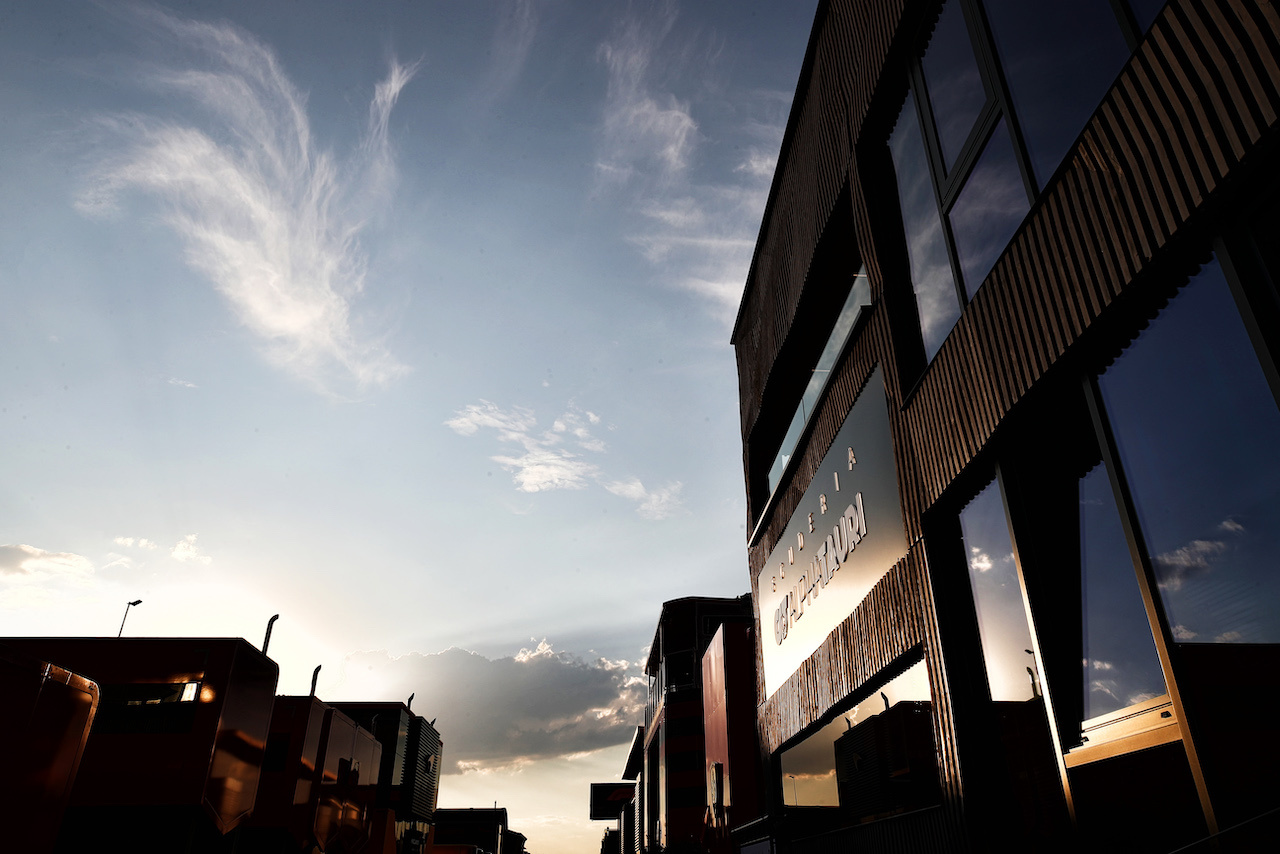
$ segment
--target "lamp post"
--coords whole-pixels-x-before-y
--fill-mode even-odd
[[[793,805],[798,806],[798,795],[796,789],[796,779],[794,775],[788,775],[792,782],[793,786]]]
[[[142,600],[138,599],[127,603],[120,629],[117,636],[118,638],[122,636],[123,628],[130,608],[137,605],[141,604]]]

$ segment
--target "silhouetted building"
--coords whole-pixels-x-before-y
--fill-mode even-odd
[[[590,787],[590,803],[589,818],[594,821],[615,821],[615,827],[606,830],[601,841],[601,854],[629,854],[636,850],[636,826],[635,819],[636,787],[633,782],[593,783]]]
[[[265,749],[255,810],[236,849],[256,854],[283,854],[313,846],[321,851],[395,851],[393,812],[378,802],[380,769],[390,765],[383,747],[372,734],[339,709],[312,696],[276,696]]]
[[[723,624],[748,623],[751,615],[749,596],[733,599],[692,597],[668,601],[663,605],[645,669],[649,684],[644,731],[644,763],[639,789],[641,793],[639,812],[643,817],[641,845],[645,851],[701,850],[707,809],[706,756],[703,723],[703,693],[702,660],[709,644]]]
[[[1271,4],[1220,0],[829,0],[818,8],[732,340],[738,365],[759,693],[758,718],[769,816],[736,832],[742,852],[857,850],[1170,850],[1213,836],[1223,851],[1275,836],[1280,795],[1280,733],[1265,701],[1280,693],[1280,407],[1280,208],[1279,204],[1280,20]]]
[[[53,851],[57,832],[72,790],[99,699],[99,687],[93,681],[51,663],[37,659],[0,645],[0,727],[6,771],[0,777],[0,799],[16,818],[6,832],[7,843],[16,850],[37,854]]]
[[[342,702],[334,705],[374,734],[383,748],[383,761],[377,785],[377,806],[394,811],[395,835],[399,845],[398,854],[417,854],[425,845],[430,833],[438,800],[443,747],[440,735],[431,722],[411,712],[407,705],[399,703],[364,703]]]
[[[100,698],[58,837],[57,851],[81,850],[88,840],[126,840],[135,850],[230,851],[235,841],[235,831],[253,809],[278,672],[276,664],[242,639],[192,638],[6,638],[0,643],[16,652],[88,675],[100,686]]]
[[[523,854],[526,836],[509,829],[506,808],[471,808],[465,809],[437,809],[431,850],[437,854]]]

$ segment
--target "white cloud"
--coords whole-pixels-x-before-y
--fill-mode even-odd
[[[777,156],[768,154],[758,149],[753,148],[748,151],[746,158],[736,167],[734,171],[746,173],[751,176],[771,179],[776,169],[777,163]]]
[[[1172,633],[1176,641],[1189,641],[1198,636],[1198,633],[1188,628],[1181,624],[1173,625]]]
[[[977,547],[971,547],[972,556],[969,562],[972,568],[984,573],[993,568],[994,563],[989,555]]]
[[[1219,524],[1218,529],[1228,533],[1239,534],[1244,533],[1246,529],[1242,524],[1232,519],[1227,519]]]
[[[1226,543],[1216,540],[1209,541],[1196,539],[1178,548],[1158,555],[1154,558],[1160,587],[1172,591],[1180,590],[1183,584],[1188,580],[1209,573],[1212,569],[1215,559],[1228,549]]]
[[[186,536],[175,545],[171,552],[171,557],[183,563],[197,563],[208,566],[212,561],[212,557],[200,552],[196,545],[197,535],[193,533]]]
[[[790,98],[789,93],[704,91],[698,83],[692,91],[678,94],[668,82],[677,80],[672,68],[680,68],[678,83],[713,78],[718,50],[696,50],[691,36],[674,29],[675,7],[670,4],[646,7],[646,18],[628,17],[599,51],[610,78],[599,131],[600,149],[595,167],[601,190],[623,194],[638,217],[626,239],[635,244],[666,286],[697,296],[721,322],[731,325],[741,296],[784,129]],[[701,99],[714,98],[719,105],[732,101],[731,112],[740,116],[735,127],[717,130],[717,141],[722,147],[734,138],[746,141],[746,153],[738,164],[713,180],[704,180],[697,154],[702,135],[694,110]],[[692,57],[701,57],[705,65],[687,68]]]
[[[537,424],[532,410],[517,406],[505,411],[494,404],[482,399],[480,403],[467,405],[445,424],[461,435],[473,435],[482,427],[494,428],[499,431],[500,437],[505,441],[519,440]]]
[[[517,457],[497,455],[490,458],[513,473],[513,480],[522,492],[536,492],[560,489],[583,489],[587,484],[587,479],[598,473],[598,467],[563,449],[538,448]]]
[[[483,97],[487,100],[492,100],[508,92],[520,76],[526,63],[538,30],[539,23],[534,3],[529,0],[516,0],[501,5],[498,23],[493,36],[490,54],[492,61],[485,84]]]
[[[418,695],[415,711],[437,721],[436,725],[447,743],[445,773],[518,767],[540,759],[574,756],[628,741],[643,718],[645,687],[636,664],[599,659],[589,662],[565,652],[556,652],[545,639],[532,649],[522,649],[514,656],[492,659],[456,647],[436,654],[413,653],[395,658],[384,651],[354,652],[344,659],[342,691],[358,697],[372,689],[387,697]],[[430,698],[449,697],[448,703]]]
[[[114,538],[113,542],[118,545],[129,547],[135,547],[147,550],[153,550],[157,548],[157,544],[145,538],[139,538],[118,536]]]
[[[654,490],[647,489],[639,479],[619,480],[607,479],[600,465],[586,455],[606,453],[608,445],[591,431],[603,421],[597,413],[581,409],[571,402],[565,412],[552,420],[550,428],[539,432],[535,412],[520,406],[505,410],[489,401],[482,400],[477,404],[467,405],[444,423],[460,435],[473,436],[483,429],[494,429],[500,442],[517,445],[523,450],[518,454],[497,454],[489,458],[513,474],[512,479],[520,491],[530,493],[561,489],[580,490],[596,482],[611,493],[635,502],[637,515],[654,521],[668,518],[682,507],[680,482],[676,481]]]
[[[637,513],[645,519],[658,520],[667,518],[679,511],[683,505],[681,496],[682,484],[678,480],[655,490],[648,490],[638,478],[633,478],[627,481],[614,482],[605,484],[605,488],[610,492],[638,503]]]
[[[353,332],[352,306],[366,284],[366,261],[358,240],[368,218],[385,205],[393,191],[395,168],[388,136],[388,118],[400,92],[417,68],[392,62],[388,77],[376,86],[364,134],[351,157],[342,162],[313,142],[305,95],[288,79],[271,49],[234,26],[185,20],[158,9],[138,8],[138,24],[181,49],[191,64],[184,68],[148,68],[140,82],[203,109],[207,124],[137,114],[102,117],[99,124],[122,147],[99,163],[75,205],[87,215],[111,214],[124,191],[138,190],[162,202],[166,222],[181,239],[188,264],[206,277],[229,303],[239,320],[261,340],[271,361],[321,388],[335,377],[353,379],[361,386],[386,384],[406,370],[381,343]]]
[[[91,575],[94,570],[92,562],[80,555],[67,552],[53,552],[24,544],[0,544],[0,576],[55,576],[81,578]]]
[[[550,429],[536,433],[537,420],[532,410],[518,406],[506,411],[488,401],[483,400],[478,404],[467,405],[444,424],[461,435],[473,435],[483,428],[496,430],[499,441],[518,445],[525,451],[520,455],[499,454],[489,458],[512,473],[514,482],[522,492],[537,492],[558,489],[581,489],[599,473],[599,466],[583,458],[583,452],[602,453],[607,449],[604,442],[592,435],[587,425],[598,423],[598,416],[577,409],[572,403],[566,412],[554,420]],[[567,442],[577,445],[576,450],[565,447]]]
[[[627,181],[640,171],[667,180],[687,169],[697,140],[697,124],[690,114],[688,102],[682,101],[669,92],[654,92],[650,79],[650,70],[657,50],[675,22],[676,12],[670,4],[651,10],[652,14],[643,22],[633,17],[623,22],[612,39],[600,46],[599,54],[607,69],[608,83],[601,133],[603,148],[597,167],[598,176],[611,181]]]

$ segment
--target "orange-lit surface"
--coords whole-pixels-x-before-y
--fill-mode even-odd
[[[4,843],[12,850],[36,854],[51,851],[74,782],[98,702],[98,686],[90,680],[54,665],[0,647],[0,727],[12,740],[12,749],[6,757],[6,772],[0,776],[0,797],[21,820],[13,823]]]

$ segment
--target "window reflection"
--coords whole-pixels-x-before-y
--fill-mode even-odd
[[[932,760],[933,749],[929,686],[925,662],[920,661],[797,745],[781,753],[781,784],[786,805],[839,809],[851,823],[932,803],[937,787],[936,770]]]
[[[870,293],[867,275],[864,267],[855,276],[848,296],[839,314],[802,395],[801,401],[790,423],[768,475],[770,493],[774,490],[780,481],[805,425],[826,385],[837,360],[845,345],[863,308],[870,305]]]
[[[1029,204],[1005,122],[1001,120],[953,207],[950,217],[954,238],[968,297],[972,298],[975,293],[1029,210]]]
[[[1165,694],[1165,683],[1134,568],[1106,469],[1099,464],[1080,481],[1080,512],[1084,719],[1090,719]]]
[[[913,96],[910,92],[889,142],[894,163],[910,268],[927,360],[932,359],[959,317],[961,311],[926,157]]]
[[[978,116],[986,102],[987,97],[975,58],[960,3],[953,0],[945,5],[922,61],[922,67],[946,168],[950,169],[968,137]]]
[[[1280,455],[1280,415],[1217,261],[1205,267],[1098,381],[1175,641],[1195,643],[1275,643],[1280,641]]]
[[[993,481],[959,514],[992,699],[999,701],[1024,701],[1040,695],[1039,676],[1032,652],[1032,644],[1008,527],[998,484]]]
[[[986,0],[985,7],[1036,178],[1043,187],[1128,58],[1129,52],[1110,0],[1040,0],[1034,4],[1021,0]]]
[[[1158,14],[1168,4],[1163,0],[1129,0],[1129,4],[1132,9],[1140,31],[1144,33],[1148,30]]]

